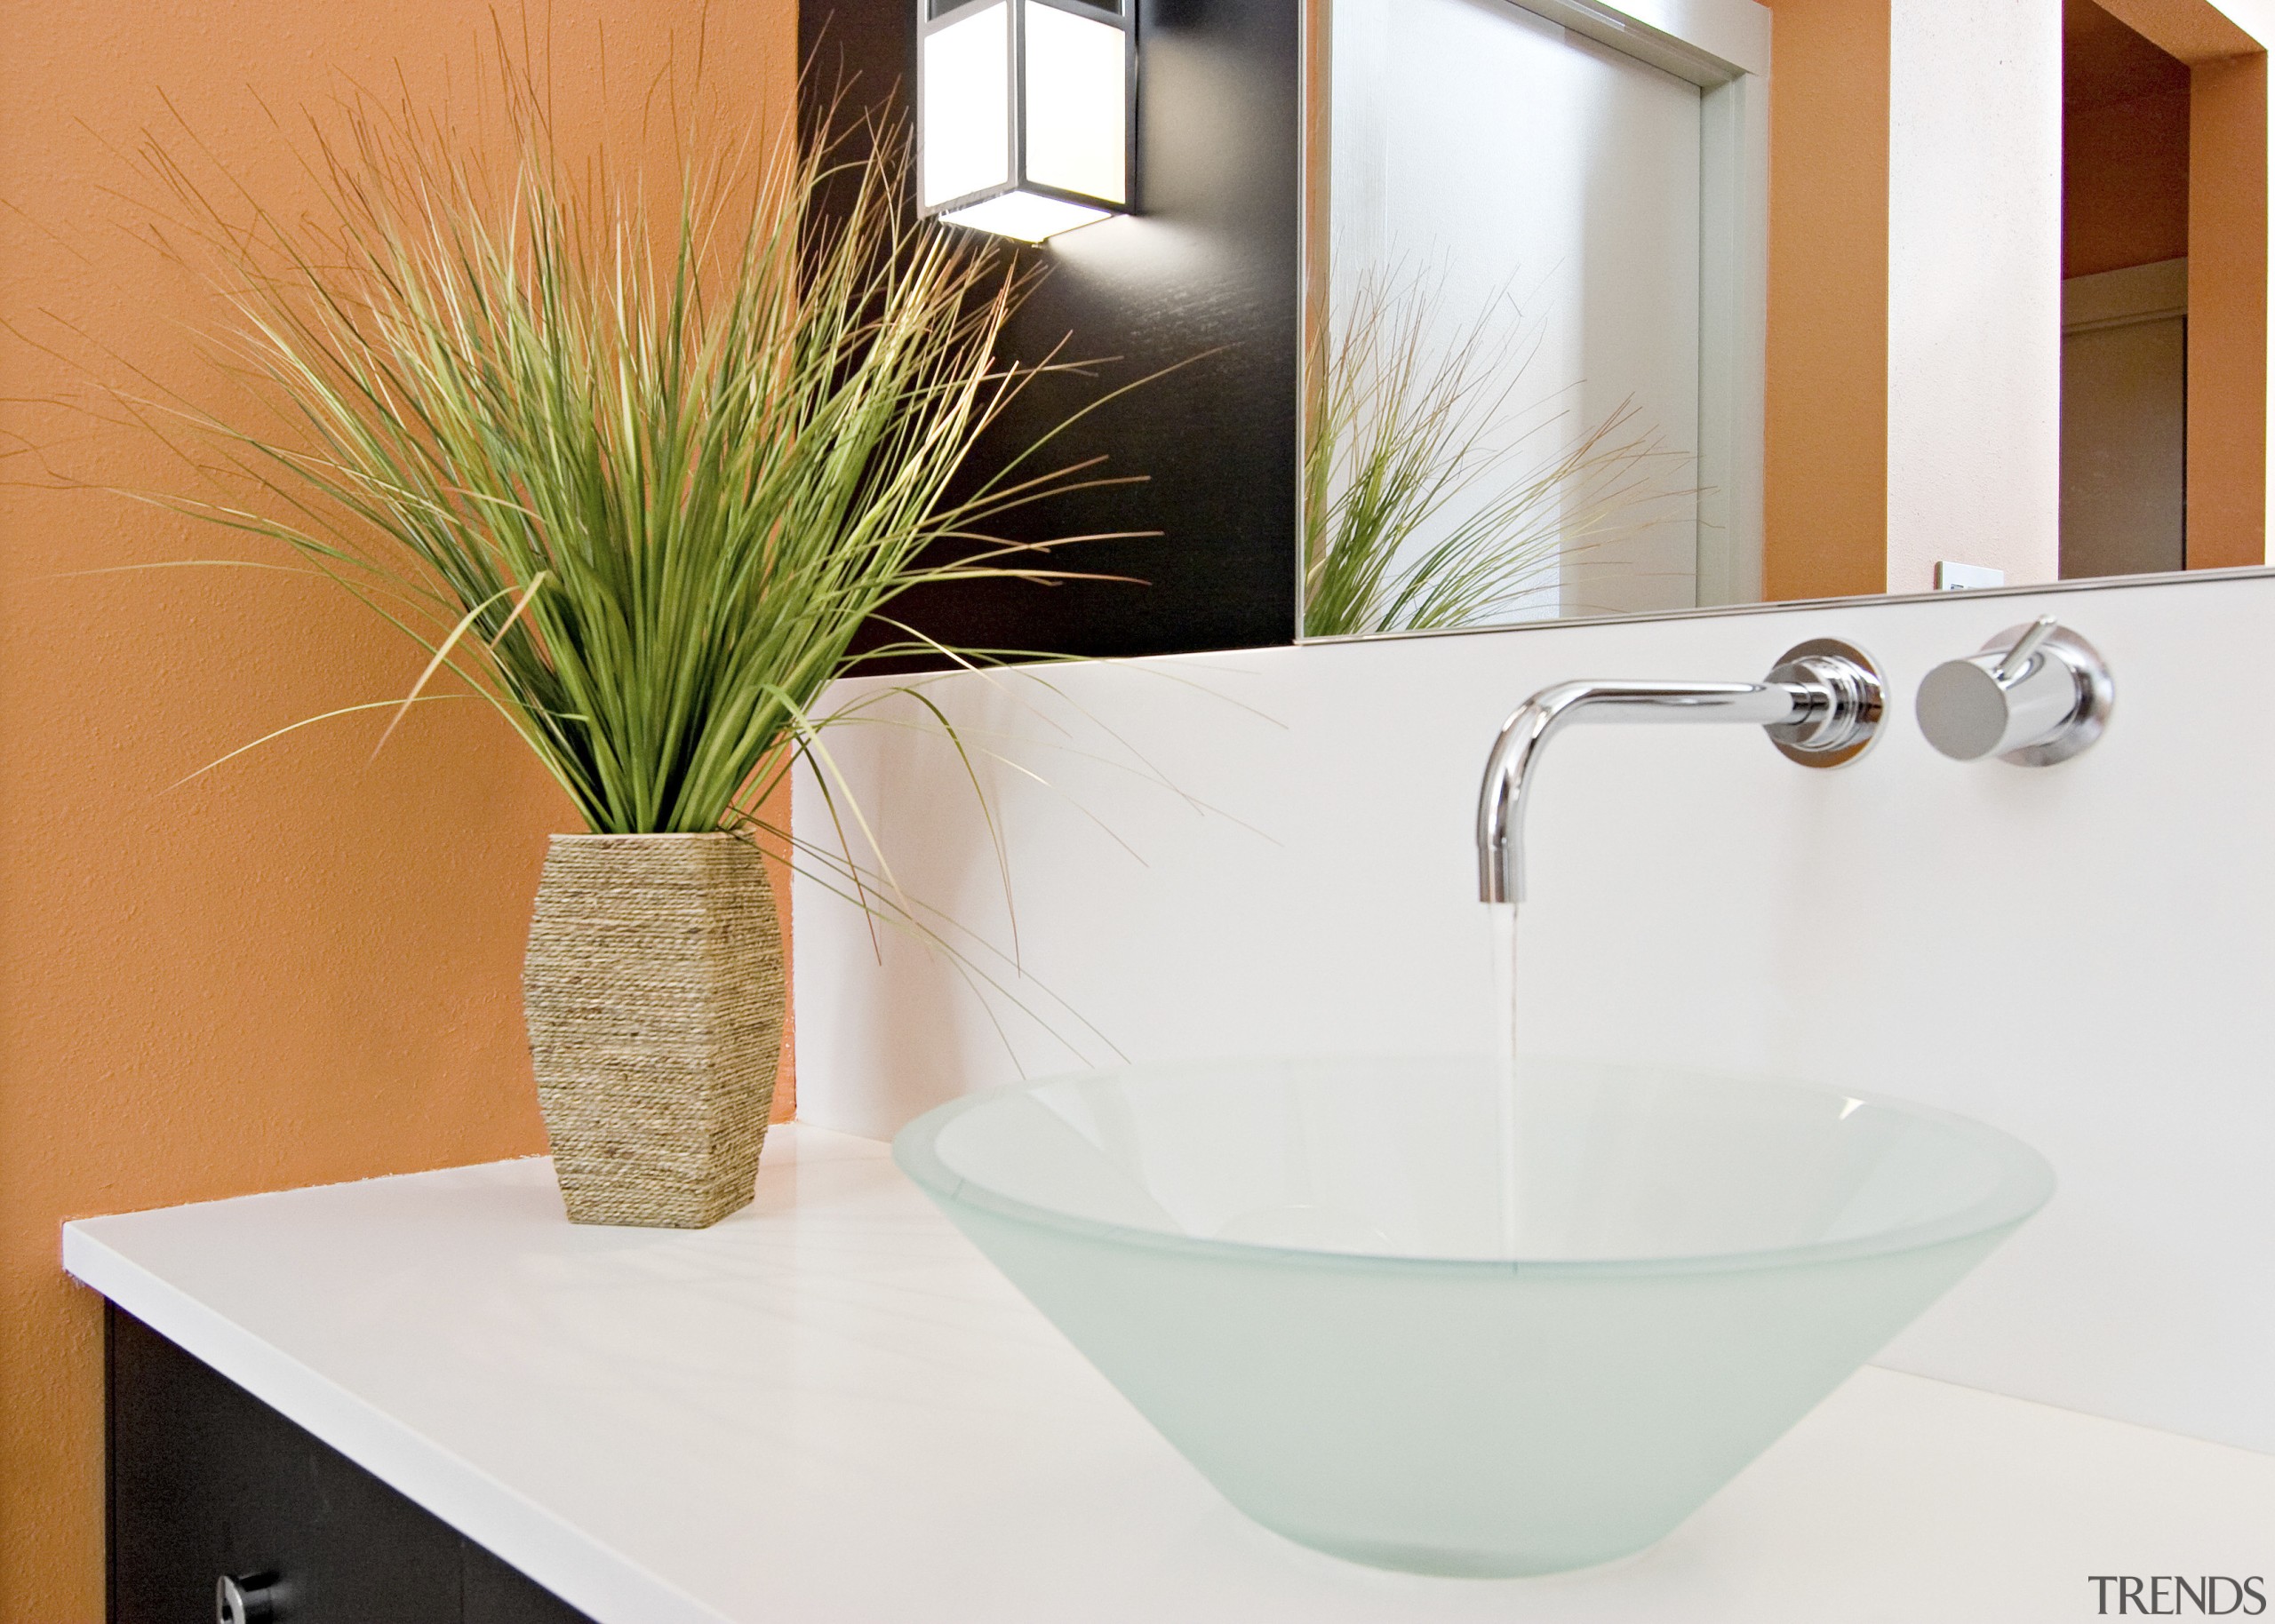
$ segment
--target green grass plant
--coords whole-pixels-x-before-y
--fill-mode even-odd
[[[564,153],[541,86],[505,72],[506,159],[491,163],[448,120],[355,97],[305,147],[315,206],[290,216],[262,207],[191,140],[152,140],[141,156],[165,190],[169,241],[204,263],[233,317],[216,350],[261,410],[228,417],[172,400],[137,402],[146,416],[187,416],[236,475],[225,494],[171,504],[218,523],[280,542],[427,651],[426,672],[394,710],[458,693],[485,699],[542,762],[595,832],[699,832],[749,827],[791,764],[818,748],[821,695],[836,678],[912,651],[979,663],[900,625],[896,601],[920,585],[986,577],[1066,579],[987,529],[1008,508],[1095,479],[1087,466],[1034,472],[1040,444],[980,479],[968,467],[976,442],[1038,370],[1000,362],[996,345],[1024,285],[992,241],[908,216],[902,132],[868,120],[802,143],[680,131],[674,175],[655,185],[648,165]],[[892,633],[857,653],[857,634],[873,624]]]

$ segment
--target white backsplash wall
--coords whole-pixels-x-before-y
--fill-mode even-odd
[[[1019,997],[1040,1008],[1054,997],[1098,1029],[1071,1053],[999,999],[992,1018],[950,961],[888,933],[879,946],[856,911],[805,880],[795,891],[800,1116],[825,1126],[883,1136],[930,1105],[973,1088],[1098,1061],[1217,1055],[1484,1050],[1492,1039],[1487,913],[1474,900],[1473,805],[1486,751],[1509,710],[1539,687],[1577,677],[1759,679],[1791,643],[1835,634],[1872,651],[1891,681],[1891,725],[1864,759],[1833,772],[1790,765],[1752,728],[1575,727],[1550,749],[1529,832],[1529,888],[1520,949],[1523,1047],[1537,1052],[1801,1076],[1950,1107],[2014,1131],[2050,1157],[2063,1181],[2055,1203],[1883,1357],[1896,1367],[2271,1452],[2275,1444],[2275,577],[2235,577],[2021,596],[1976,596],[1252,651],[933,680],[926,691],[964,727],[995,802],[1017,910]],[[2095,749],[2054,769],[1950,762],[1929,750],[1911,713],[1927,669],[2047,610],[2101,648],[2119,683],[2114,721]],[[997,859],[954,752],[919,729],[854,726],[834,733],[830,750],[907,893],[1012,949]],[[806,784],[795,813],[805,838],[825,839],[829,818]]]

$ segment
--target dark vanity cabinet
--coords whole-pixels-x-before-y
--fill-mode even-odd
[[[228,1578],[243,1592],[245,1624],[590,1624],[578,1612],[179,1347],[113,1306],[107,1312],[108,1615],[113,1624],[189,1624],[229,1616],[230,1604],[216,1600],[220,1580]]]

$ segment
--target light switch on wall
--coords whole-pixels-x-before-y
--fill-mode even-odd
[[[1935,586],[1936,591],[1954,591],[2004,586],[2007,579],[2005,569],[1945,561],[1937,561],[1935,566]]]

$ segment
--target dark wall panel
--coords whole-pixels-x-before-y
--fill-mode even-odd
[[[1033,362],[1053,352],[1100,362],[1091,378],[1044,378],[1022,397],[984,451],[994,458],[1031,442],[1046,425],[1106,389],[1173,366],[1177,369],[1113,402],[1055,443],[1047,467],[1105,455],[1104,474],[1146,475],[1146,483],[1074,495],[1017,516],[999,528],[1018,540],[1106,531],[1159,531],[1159,536],[1069,547],[1053,556],[1067,569],[1138,577],[1144,584],[976,582],[930,589],[906,601],[907,617],[932,636],[969,646],[1100,657],[1288,643],[1296,630],[1297,402],[1300,337],[1300,0],[1141,0],[1138,211],[1019,252],[1048,271],[1007,339],[1011,356]],[[857,100],[873,105],[914,84],[915,9],[909,0],[803,0],[800,26],[814,94],[851,77]]]

